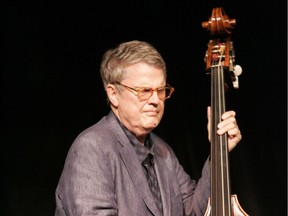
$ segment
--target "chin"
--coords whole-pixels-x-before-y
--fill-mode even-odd
[[[155,129],[159,124],[158,120],[156,123],[156,121],[152,123],[151,123],[148,128],[151,130]]]
[[[154,129],[158,126],[160,122],[158,118],[149,119],[152,121],[146,121],[143,125],[145,129],[145,130],[150,131]]]

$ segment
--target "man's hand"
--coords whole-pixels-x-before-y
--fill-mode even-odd
[[[217,132],[218,135],[222,135],[226,133],[228,134],[228,150],[231,151],[238,143],[242,138],[241,131],[240,131],[235,117],[236,115],[235,111],[227,111],[221,116],[222,120],[217,126],[218,129]],[[212,107],[208,106],[207,111],[208,125],[207,123],[208,134],[208,138],[210,142],[211,140],[211,133],[210,129],[211,115],[211,108]]]

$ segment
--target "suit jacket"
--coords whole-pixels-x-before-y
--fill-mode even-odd
[[[117,121],[116,117],[111,111],[108,115],[104,117],[96,124],[82,132],[74,141],[68,153],[63,170],[56,191],[56,207],[55,216],[88,216],[92,215],[111,216],[159,216],[161,215],[156,206],[152,193],[151,193],[144,173],[136,153],[125,133]],[[192,180],[179,163],[172,149],[160,138],[151,132],[151,140],[155,149],[155,160],[156,168],[163,204],[163,216],[199,215],[203,216],[207,207],[210,190],[210,172],[208,159],[206,162],[202,171],[202,176],[198,181]]]

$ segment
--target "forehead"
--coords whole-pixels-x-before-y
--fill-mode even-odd
[[[161,85],[165,84],[166,80],[165,78],[165,74],[163,70],[157,67],[144,63],[140,62],[142,63],[138,63],[125,67],[125,72],[123,77],[123,81],[124,80],[135,83],[136,84],[144,84],[146,85],[151,84],[156,84]]]

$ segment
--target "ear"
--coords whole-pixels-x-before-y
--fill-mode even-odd
[[[106,90],[107,96],[110,102],[114,107],[118,107],[118,102],[117,93],[118,93],[116,88],[115,85],[111,84],[109,84],[106,86]]]

